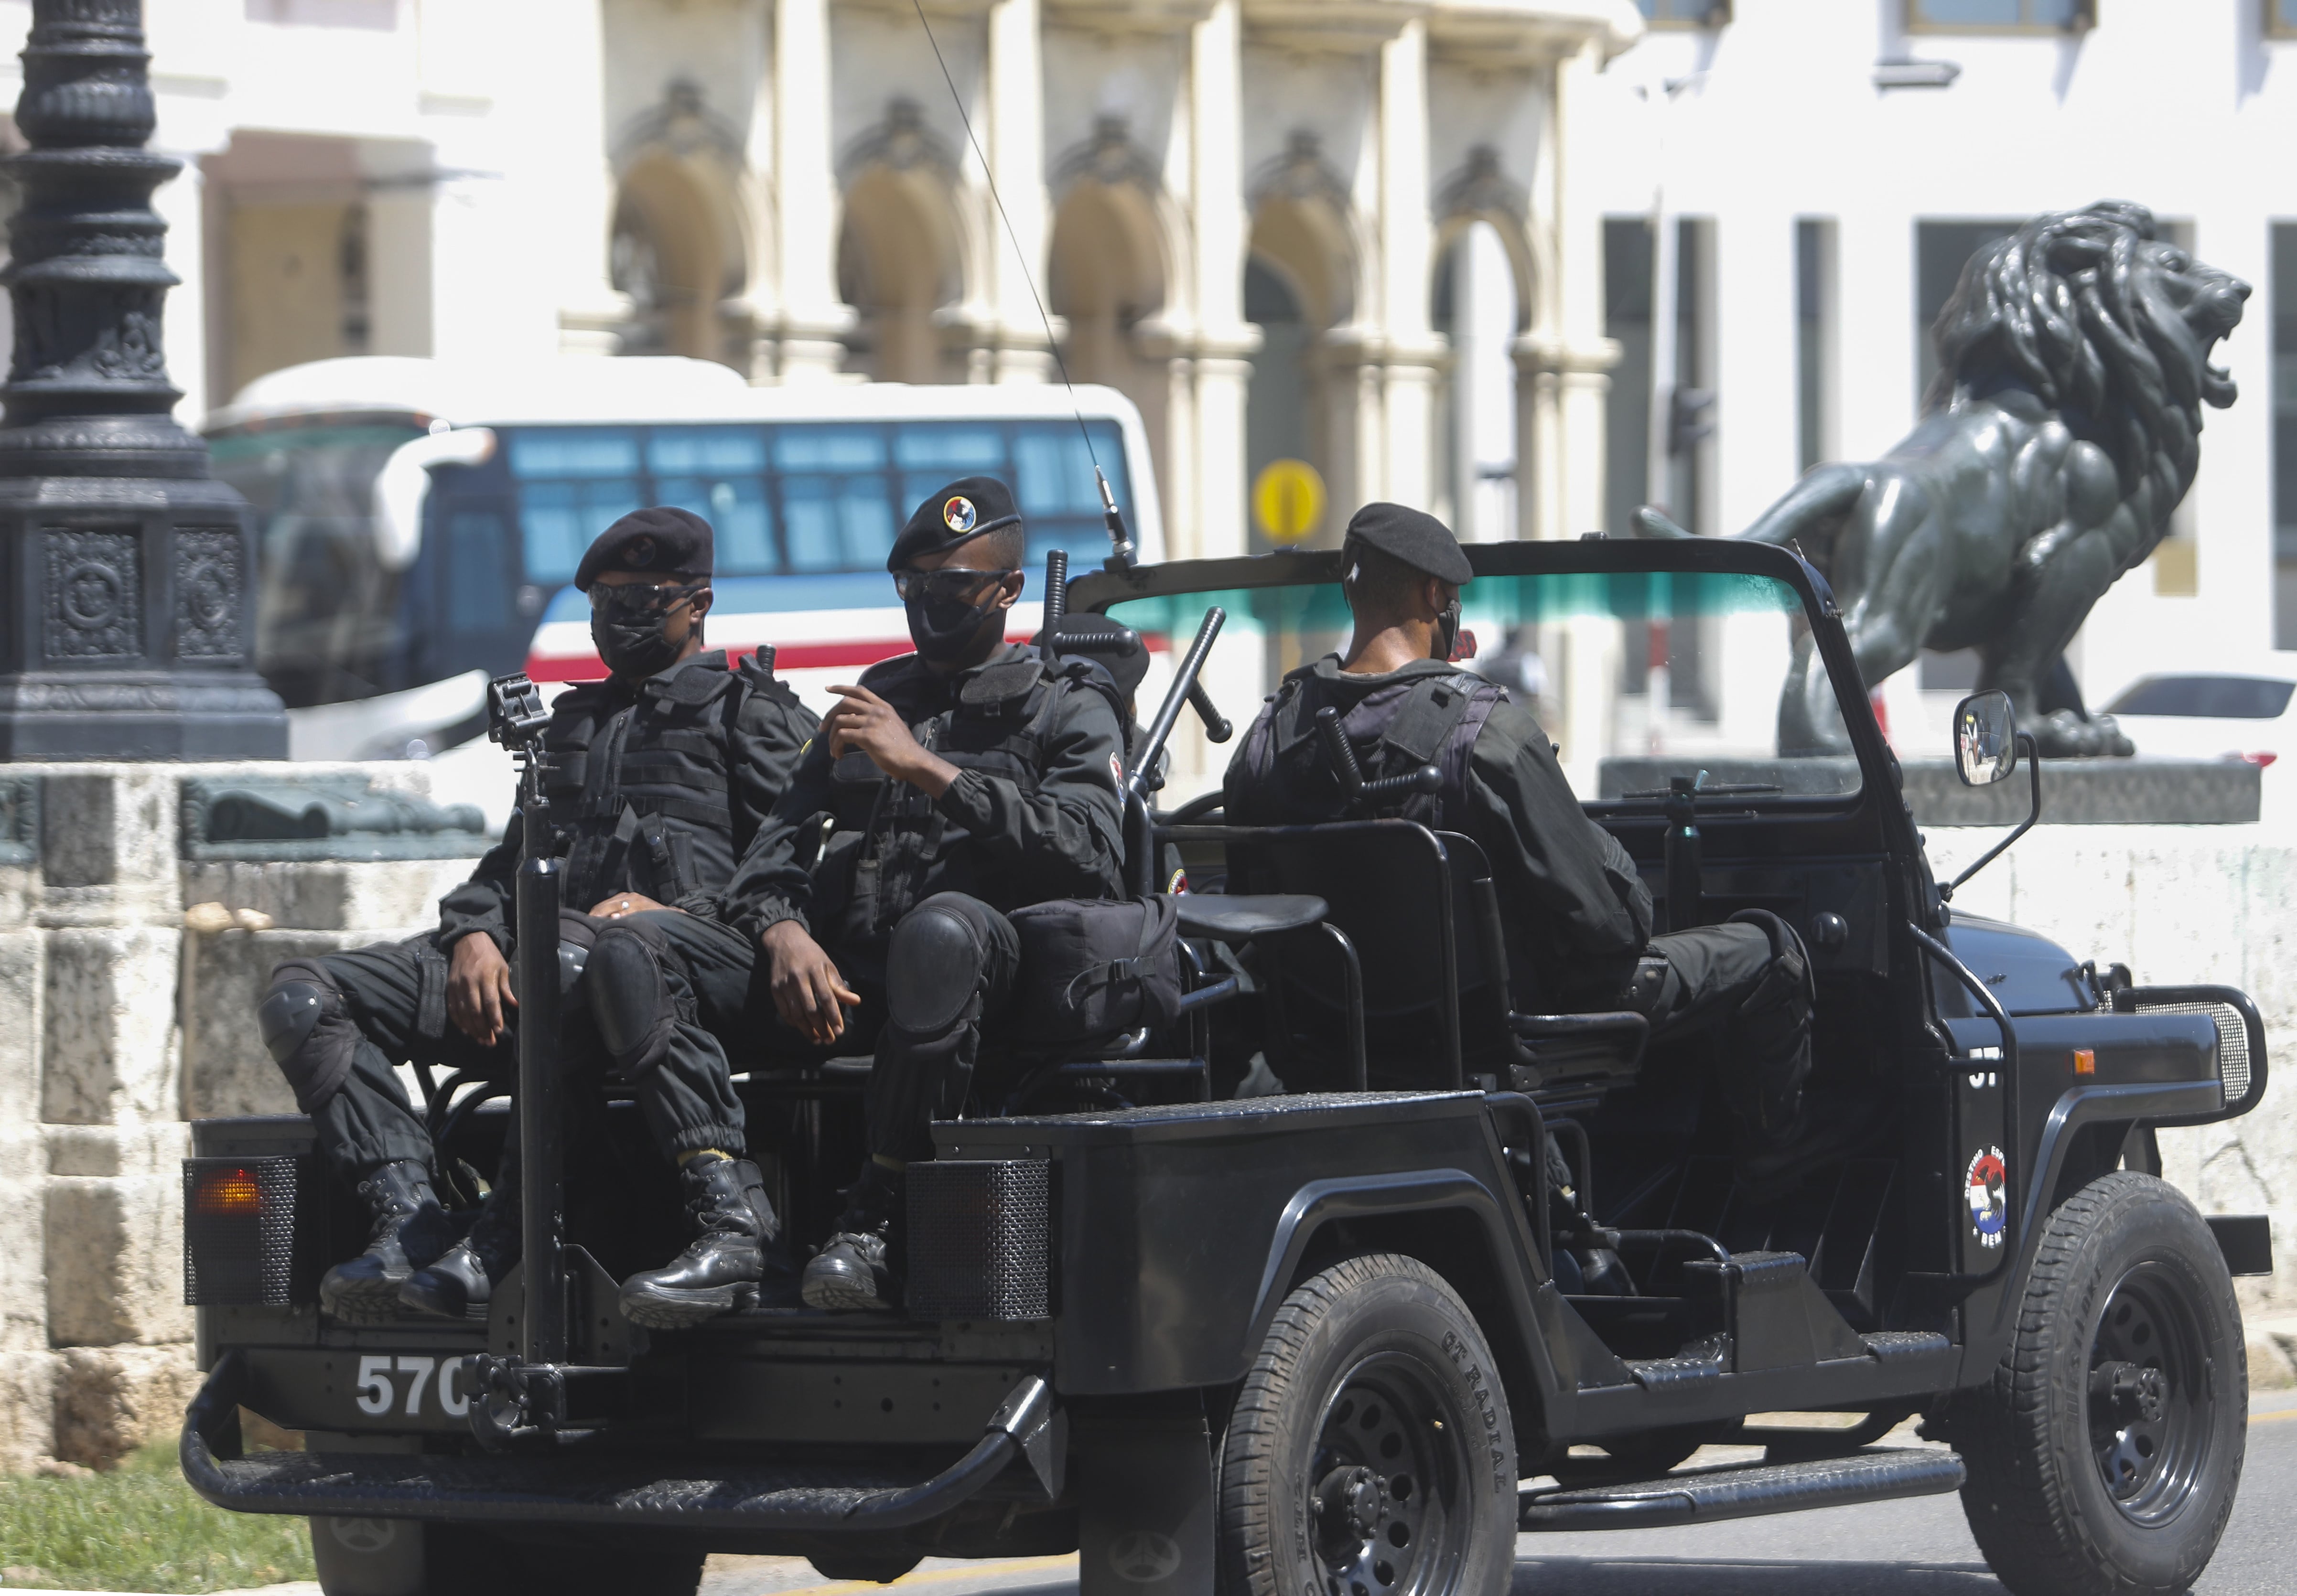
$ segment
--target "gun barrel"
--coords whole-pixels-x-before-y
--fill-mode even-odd
[[[1206,611],[1188,652],[1154,719],[1137,761],[1127,777],[1128,789],[1145,797],[1149,781],[1182,707],[1198,687],[1198,679],[1212,646],[1225,621],[1225,611],[1216,605]]]

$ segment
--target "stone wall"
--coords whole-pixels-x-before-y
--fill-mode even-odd
[[[2253,826],[2039,826],[1969,883],[1955,899],[1956,908],[2014,923],[2051,937],[2079,959],[2126,963],[2142,984],[2216,983],[2241,987],[2256,1001],[2266,1026],[2271,1078],[2264,1102],[2248,1116],[2223,1123],[2161,1132],[2165,1175],[2192,1196],[2204,1213],[2270,1213],[2281,1266],[2276,1275],[2238,1282],[2246,1310],[2255,1319],[2297,1314],[2297,836],[2270,822]],[[2001,831],[1939,828],[1926,833],[1933,869],[1946,882],[2000,838]]]
[[[350,778],[418,797],[428,790],[424,766],[295,767],[57,765],[0,767],[0,1470],[22,1470],[45,1454],[99,1465],[175,1427],[193,1387],[191,1312],[182,1304],[181,1172],[192,1117],[291,1111],[293,1105],[251,1024],[251,1005],[278,958],[409,934],[434,923],[436,898],[467,874],[482,839],[462,833],[390,838],[327,837],[245,850],[301,858],[237,859],[196,835],[184,802],[186,781]],[[435,852],[449,857],[329,859],[327,853]]]

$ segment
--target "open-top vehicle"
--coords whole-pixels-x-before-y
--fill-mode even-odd
[[[521,1092],[528,1260],[484,1323],[335,1324],[314,1306],[318,1272],[362,1244],[358,1209],[317,1172],[301,1119],[203,1121],[186,1171],[187,1274],[208,1378],[182,1437],[186,1477],[224,1507],[311,1516],[323,1584],[335,1596],[433,1588],[690,1591],[707,1551],[798,1553],[831,1575],[891,1578],[921,1559],[1080,1551],[1084,1592],[1485,1596],[1507,1588],[1518,1533],[1684,1523],[1959,1489],[1980,1547],[2016,1595],[2180,1590],[2207,1564],[2235,1501],[2247,1415],[2242,1335],[2230,1276],[2270,1267],[2263,1219],[2202,1216],[2161,1178],[2154,1130],[2245,1114],[2266,1089],[2264,1036],[2254,1006],[2231,988],[2145,989],[2019,929],[1961,914],[1932,876],[1824,580],[1791,552],[1741,543],[1592,541],[1470,547],[1470,621],[1544,663],[1539,713],[1591,813],[1633,853],[1675,929],[1759,906],[1795,926],[1816,968],[1815,1058],[1801,1136],[1783,1152],[1734,1142],[1715,1041],[1652,1046],[1641,1014],[1544,1014],[1498,946],[1505,883],[1467,836],[1368,815],[1324,827],[1227,827],[1216,792],[1157,811],[1153,755],[1132,776],[1135,890],[1166,886],[1175,849],[1195,889],[1179,899],[1193,988],[1177,1021],[1085,1054],[1033,1059],[1016,1096],[934,1128],[935,1159],[910,1167],[902,1314],[737,1312],[683,1332],[646,1334],[620,1318],[613,1281],[676,1246],[679,1213],[628,1107]],[[1067,584],[1066,601],[1188,647],[1145,745],[1161,746],[1197,678],[1231,714],[1346,634],[1337,553],[1099,570]],[[801,1071],[761,1056],[741,1084],[779,1207],[806,1240],[823,1234],[858,1145],[862,1059]],[[495,1166],[509,1083],[444,1081],[429,1096],[448,1180]],[[1820,760],[1776,756],[1778,685],[1813,650],[1832,681],[1853,753]],[[1980,694],[1956,716],[1965,778],[2007,777],[2020,752],[2005,698]],[[240,1409],[305,1433],[303,1452],[242,1452]],[[548,966],[524,942],[529,1060],[539,1070]],[[1704,1443],[1764,1444],[1759,1463],[1678,1469]],[[1877,1444],[1916,1413],[1939,1445]],[[1747,1415],[1811,1414],[1800,1427],[1749,1427]]]

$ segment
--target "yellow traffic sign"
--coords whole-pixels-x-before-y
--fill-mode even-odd
[[[1321,524],[1326,507],[1326,488],[1319,473],[1310,464],[1297,459],[1278,459],[1263,469],[1254,485],[1252,501],[1256,522],[1268,539],[1281,544],[1297,544],[1310,536]]]

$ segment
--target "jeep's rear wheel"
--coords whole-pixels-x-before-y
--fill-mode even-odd
[[[1518,1490],[1511,1422],[1493,1357],[1471,1314],[1439,1275],[1410,1257],[1382,1255],[1348,1260],[1307,1280],[1286,1299],[1238,1396],[1227,1428],[1220,1473],[1219,1588],[1228,1596],[1499,1596],[1511,1583]]]
[[[1957,1403],[1949,1431],[1970,1471],[1962,1499],[1974,1535],[1997,1575],[2016,1596],[2130,1596],[2181,1592],[2205,1568],[2225,1528],[2240,1480],[2248,1394],[2243,1340],[2231,1281],[2211,1231],[2183,1195],[2152,1176],[2120,1171],[2093,1182],[2054,1212],[2040,1240],[2012,1344],[1991,1384]]]

